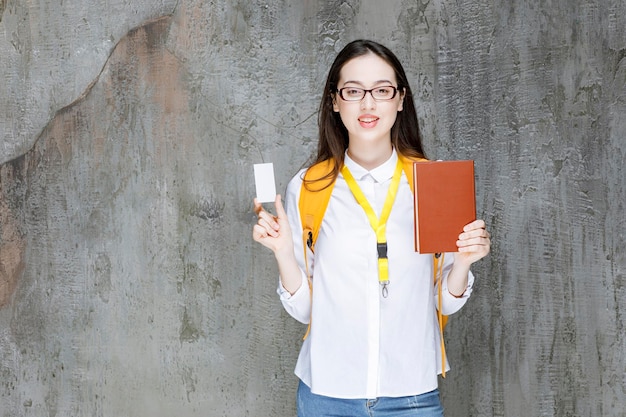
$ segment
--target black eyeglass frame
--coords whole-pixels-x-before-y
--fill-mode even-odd
[[[336,92],[340,98],[344,101],[349,102],[355,102],[362,101],[369,92],[375,101],[387,101],[391,100],[395,98],[400,88],[390,85],[385,85],[383,86],[378,86],[372,89],[365,89],[358,87],[344,87],[340,89],[336,89]],[[392,97],[388,98],[381,99],[374,97],[373,91],[381,88],[390,88],[394,91]],[[348,99],[344,98],[343,94],[343,90],[349,90],[347,89],[360,90],[363,92],[362,96],[358,99]]]

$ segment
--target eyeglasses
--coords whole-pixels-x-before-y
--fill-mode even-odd
[[[370,93],[373,99],[377,101],[390,100],[396,96],[398,89],[393,86],[380,86],[373,89],[366,89],[355,87],[346,87],[336,90],[343,101],[361,101],[367,93]]]

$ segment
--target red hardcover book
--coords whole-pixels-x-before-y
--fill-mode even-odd
[[[456,242],[465,225],[476,219],[476,209],[474,167],[474,162],[470,160],[460,161],[438,161],[414,162],[414,200],[415,250],[420,253],[458,252]]]

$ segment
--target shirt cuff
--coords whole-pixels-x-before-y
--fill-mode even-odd
[[[470,271],[470,274],[467,287],[462,295],[458,297],[449,292],[446,280],[444,280],[444,285],[442,289],[443,314],[447,315],[452,314],[458,311],[467,301],[470,297],[472,292],[473,283],[474,279]]]
[[[285,289],[279,276],[279,282],[277,292],[279,296],[281,301],[293,302],[302,297],[303,294],[308,294],[308,281],[305,273],[301,272],[301,284],[294,294],[291,293]]]

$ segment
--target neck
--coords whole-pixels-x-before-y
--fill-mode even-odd
[[[390,142],[380,144],[362,144],[356,145],[350,144],[348,148],[347,152],[351,159],[364,168],[368,170],[371,170],[383,164],[392,156],[393,148]]]

